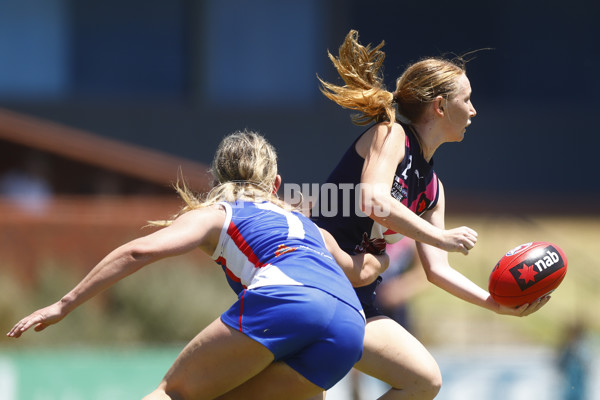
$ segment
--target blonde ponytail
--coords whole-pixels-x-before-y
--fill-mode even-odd
[[[328,98],[344,108],[355,110],[360,113],[352,116],[353,122],[358,125],[367,125],[374,122],[390,121],[390,125],[395,122],[394,95],[385,89],[382,70],[385,53],[379,50],[385,45],[383,41],[372,50],[370,45],[364,46],[358,42],[358,32],[352,29],[347,35],[339,50],[339,54],[337,58],[328,52],[329,57],[340,76],[345,82],[345,86],[339,86],[324,81],[318,76],[321,85],[320,90]]]

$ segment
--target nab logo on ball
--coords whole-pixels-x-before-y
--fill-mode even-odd
[[[530,254],[528,259],[521,263],[511,268],[510,272],[521,289],[525,290],[564,267],[564,261],[559,255],[557,250],[551,245],[543,249],[538,249]]]

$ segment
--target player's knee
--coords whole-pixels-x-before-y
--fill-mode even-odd
[[[403,380],[403,383],[397,386],[396,385],[392,386],[394,390],[398,390],[398,393],[405,397],[407,393],[420,399],[434,399],[441,389],[442,383],[442,377],[441,372],[437,366],[438,365],[433,365],[428,369],[423,371],[407,380]]]

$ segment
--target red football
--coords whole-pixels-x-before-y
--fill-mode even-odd
[[[492,271],[489,280],[489,291],[493,299],[500,304],[511,307],[517,307],[523,304],[532,302],[554,291],[562,281],[567,271],[567,259],[563,251],[557,245],[547,242],[531,242],[519,246],[509,251],[501,258]]]

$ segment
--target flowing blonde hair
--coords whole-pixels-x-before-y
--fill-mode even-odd
[[[358,111],[360,112],[352,116],[353,122],[358,125],[367,125],[373,122],[380,122],[385,116],[390,122],[395,120],[395,112],[392,105],[393,94],[387,91],[384,85],[382,69],[385,53],[379,50],[385,45],[383,41],[373,49],[370,44],[365,47],[358,42],[358,31],[351,30],[340,47],[338,58],[328,52],[329,57],[340,76],[345,82],[344,86],[335,85],[324,81],[318,76],[321,86],[320,91],[327,97],[342,107]]]
[[[212,163],[211,170],[215,178],[214,187],[204,196],[197,195],[190,189],[181,177],[174,188],[186,204],[170,221],[151,221],[150,224],[163,226],[168,225],[179,216],[191,210],[213,205],[221,201],[232,202],[241,199],[252,201],[268,201],[287,209],[292,208],[278,198],[273,191],[277,175],[277,155],[273,146],[262,136],[255,132],[245,130],[235,132],[226,136],[219,144]]]
[[[451,97],[456,91],[458,78],[466,72],[464,60],[460,56],[453,60],[438,58],[426,58],[410,65],[396,81],[396,89],[393,94],[385,89],[382,69],[385,53],[380,49],[385,45],[384,41],[375,47],[361,45],[358,41],[358,31],[351,30],[340,47],[338,57],[328,53],[329,57],[341,78],[346,82],[344,86],[335,85],[324,81],[318,76],[321,86],[320,91],[327,97],[342,107],[358,111],[360,113],[352,116],[353,122],[358,125],[366,125],[376,122],[388,121],[392,125],[396,119],[396,107],[400,115],[410,123],[417,121],[423,114],[428,104],[434,101],[437,96]]]

